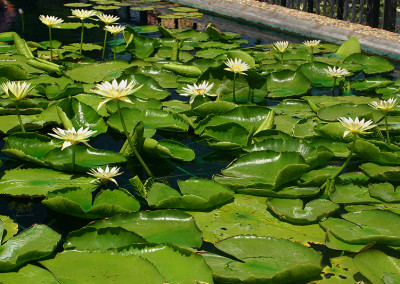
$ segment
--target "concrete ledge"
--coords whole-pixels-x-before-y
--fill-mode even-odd
[[[373,53],[400,60],[400,34],[394,33],[379,29],[372,28],[362,25],[334,19],[319,15],[313,14],[253,0],[169,0],[172,2],[201,9],[213,13],[258,25],[264,25],[279,30],[336,43],[340,43],[351,37],[357,37],[361,44],[364,51]]]

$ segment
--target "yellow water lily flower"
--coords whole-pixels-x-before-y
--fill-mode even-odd
[[[56,27],[63,22],[64,22],[64,20],[60,18],[53,16],[48,16],[40,15],[39,18],[42,23],[51,28],[54,27]]]
[[[286,51],[287,50],[289,46],[289,42],[287,41],[278,41],[273,44],[274,49],[282,53]]]
[[[354,135],[361,134],[365,134],[370,133],[366,131],[368,130],[375,127],[377,125],[371,124],[374,122],[371,120],[365,121],[364,119],[360,120],[357,116],[354,120],[351,117],[347,118],[343,117],[339,117],[338,119],[342,125],[343,126],[347,129],[344,133],[343,137],[346,137],[349,133],[353,133]]]
[[[96,89],[92,90],[93,92],[106,98],[101,102],[99,104],[97,109],[99,109],[102,105],[111,100],[119,100],[124,101],[128,103],[132,103],[127,96],[135,92],[140,89],[144,85],[136,86],[133,81],[128,84],[127,80],[122,80],[119,84],[115,78],[111,83],[106,81],[96,85]]]
[[[115,35],[121,32],[125,29],[125,27],[120,25],[119,26],[115,25],[108,25],[104,27],[104,31],[105,30]]]
[[[350,74],[350,72],[346,69],[338,67],[337,68],[335,67],[331,68],[333,67],[328,66],[328,68],[323,70],[326,72],[326,73],[335,78],[337,78],[345,76]]]
[[[90,183],[93,183],[97,181],[98,180],[103,183],[108,183],[106,182],[111,181],[114,183],[118,186],[118,184],[114,177],[122,174],[124,172],[118,172],[120,171],[120,167],[113,167],[110,169],[108,164],[104,170],[100,167],[99,166],[96,170],[94,169],[90,169],[90,173],[89,171],[88,174],[93,176],[97,179],[92,180]]]
[[[98,131],[94,131],[88,129],[90,128],[88,127],[84,129],[82,126],[77,132],[74,127],[71,128],[66,130],[59,128],[53,128],[54,133],[56,134],[51,133],[47,133],[51,136],[61,140],[64,140],[61,150],[63,150],[68,147],[74,145],[74,144],[83,143],[89,147],[90,147],[87,142],[91,136],[97,132]]]
[[[225,70],[240,74],[247,75],[243,72],[245,72],[251,68],[248,64],[242,61],[242,59],[235,58],[234,60],[230,58],[228,58],[227,61],[223,62],[229,67],[223,69]]]
[[[308,47],[312,49],[316,47],[320,44],[321,40],[307,40],[309,41],[304,41],[303,44]]]
[[[368,104],[370,106],[385,113],[386,113],[392,109],[397,106],[397,99],[391,98],[388,100],[381,100],[378,102],[374,101]]]
[[[9,81],[5,83],[2,83],[0,86],[3,90],[9,97],[11,100],[15,101],[19,101],[26,97],[33,87],[31,87],[31,83],[28,83],[24,81],[22,82],[15,82]]]
[[[82,20],[89,18],[96,15],[97,13],[96,11],[92,10],[75,9],[71,9],[72,15]]]
[[[98,18],[107,25],[109,25],[119,20],[120,18],[116,16],[103,14],[100,14],[96,16],[98,17]]]

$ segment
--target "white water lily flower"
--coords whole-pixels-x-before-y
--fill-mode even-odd
[[[391,98],[389,100],[385,101],[386,100],[381,100],[378,102],[374,101],[368,104],[370,106],[385,113],[389,111],[395,107],[396,106],[397,106],[397,99]]]
[[[28,94],[31,89],[32,91],[31,83],[28,83],[24,81],[22,82],[13,82],[9,81],[5,83],[2,83],[0,86],[3,90],[9,97],[11,100],[15,101],[19,101],[26,97]]]
[[[228,58],[227,61],[223,62],[229,67],[223,69],[229,71],[240,74],[247,75],[243,72],[245,72],[251,68],[248,64],[242,61],[242,59],[235,58],[234,60],[230,58]]]
[[[116,16],[103,14],[99,14],[101,15],[97,15],[98,18],[107,25],[109,25],[119,20],[120,18]]]
[[[189,85],[188,83],[187,87],[183,87],[182,89],[186,92],[179,95],[186,96],[191,96],[190,103],[192,103],[195,97],[199,95],[202,95],[203,97],[208,96],[218,96],[215,94],[211,94],[210,91],[214,85],[214,83],[210,84],[206,81],[204,81],[198,85],[194,84],[195,85]]]
[[[351,118],[339,117],[338,119],[343,126],[347,129],[344,133],[343,137],[346,137],[349,133],[353,133],[354,135],[361,134],[365,134],[370,133],[366,131],[368,130],[376,126],[376,125],[371,124],[374,122],[371,120],[366,121],[362,118],[361,122],[357,116],[354,120]]]
[[[278,51],[282,53],[286,51],[287,50],[289,46],[289,42],[287,41],[278,41],[273,44],[274,49],[276,49]]]
[[[60,18],[53,16],[48,16],[40,15],[39,18],[42,23],[51,28],[54,27],[56,27],[63,22],[64,22],[64,20]]]
[[[87,142],[90,137],[98,131],[94,131],[88,129],[90,128],[88,127],[84,129],[82,126],[77,132],[73,126],[71,129],[66,130],[59,128],[53,128],[54,133],[56,134],[50,133],[48,133],[49,135],[61,140],[64,140],[61,150],[63,150],[68,147],[74,145],[74,144],[83,143],[89,147],[90,147]]]
[[[350,74],[350,72],[346,69],[338,67],[336,68],[337,67],[330,68],[332,67],[328,66],[328,69],[324,69],[325,72],[331,76],[337,78],[345,76]]]
[[[72,15],[82,20],[89,18],[96,15],[97,13],[96,11],[92,10],[75,9],[71,9]]]
[[[100,167],[99,166],[96,170],[94,169],[90,169],[90,173],[89,171],[88,174],[93,176],[97,179],[92,180],[90,183],[93,183],[97,181],[98,180],[103,183],[108,183],[106,182],[111,181],[114,183],[118,186],[118,184],[114,177],[122,174],[122,172],[119,172],[120,168],[115,166],[110,169],[107,164],[107,166],[104,170]]]
[[[308,41],[304,41],[303,44],[308,47],[310,48],[314,48],[320,44],[321,40],[310,40]]]
[[[115,25],[108,25],[104,27],[104,31],[105,30],[115,35],[116,34],[120,33],[121,32],[125,29],[125,27],[120,25],[119,26]]]
[[[96,89],[92,90],[93,92],[106,98],[106,99],[100,102],[97,109],[99,109],[102,105],[111,100],[120,100],[124,101],[128,103],[132,103],[127,96],[135,92],[140,89],[144,85],[136,86],[132,80],[128,85],[127,80],[123,80],[118,84],[117,80],[115,79],[111,82],[103,82],[96,85]]]

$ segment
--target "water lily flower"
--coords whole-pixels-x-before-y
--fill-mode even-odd
[[[122,80],[119,84],[115,78],[111,83],[106,81],[96,85],[96,89],[93,90],[93,92],[106,98],[101,102],[99,104],[97,109],[99,109],[102,105],[111,100],[120,100],[129,103],[133,103],[127,96],[135,92],[140,89],[144,85],[136,86],[133,81],[128,84],[127,80]]]
[[[304,41],[303,44],[307,47],[312,49],[316,47],[320,44],[321,40],[307,40],[309,41]]]
[[[223,69],[225,70],[240,74],[247,75],[243,72],[245,72],[251,68],[248,64],[242,61],[242,59],[235,58],[234,60],[230,58],[228,58],[227,61],[223,62],[229,67]]]
[[[323,70],[326,72],[326,73],[335,78],[339,78],[350,74],[350,72],[346,69],[338,67],[337,68],[335,67],[331,68],[329,65],[328,68]]]
[[[215,94],[211,94],[210,91],[214,85],[214,83],[210,84],[206,81],[204,81],[198,85],[194,84],[195,85],[189,85],[188,83],[187,87],[183,87],[182,89],[186,92],[179,95],[186,96],[191,96],[190,102],[189,103],[191,104],[196,96],[201,95],[204,97],[207,96],[218,96]]]
[[[381,100],[378,102],[374,101],[368,104],[370,106],[378,110],[380,110],[383,112],[385,120],[386,134],[386,139],[388,144],[390,145],[390,138],[388,122],[387,113],[392,109],[397,106],[397,99],[391,98],[389,100],[385,101],[386,100]]]
[[[22,82],[13,82],[9,81],[5,83],[2,83],[0,86],[3,90],[9,97],[11,100],[15,101],[19,101],[26,97],[31,90],[32,90],[31,83],[28,83],[24,81]]]
[[[274,49],[280,52],[281,53],[283,53],[287,50],[289,46],[289,42],[287,41],[278,41],[273,44]]]
[[[100,14],[96,16],[98,17],[98,18],[107,25],[109,25],[119,20],[120,18],[116,16],[103,14]]]
[[[83,143],[89,147],[90,147],[87,142],[91,136],[97,132],[98,131],[94,131],[88,129],[90,128],[88,127],[84,129],[82,126],[77,132],[74,127],[71,128],[66,130],[59,128],[53,128],[54,133],[56,134],[50,133],[49,134],[49,135],[58,139],[63,140],[64,140],[61,150],[63,150],[68,147],[79,143]]]
[[[123,173],[118,171],[120,171],[120,167],[113,167],[110,169],[108,164],[104,170],[100,167],[99,166],[96,170],[94,169],[90,169],[90,173],[89,171],[88,174],[93,176],[97,179],[92,180],[90,183],[94,183],[98,180],[102,183],[104,184],[108,182],[108,181],[112,181],[114,183],[118,186],[118,184],[114,177],[122,174]]]
[[[120,25],[108,25],[104,27],[105,30],[115,35],[116,34],[120,33],[121,32],[125,29],[125,27]]]
[[[53,16],[48,16],[40,15],[39,18],[42,23],[51,28],[54,27],[56,27],[63,22],[64,22],[64,20],[60,18]]]
[[[347,118],[343,117],[339,117],[338,119],[343,126],[347,129],[344,133],[343,137],[346,137],[349,133],[353,133],[354,135],[361,134],[365,134],[370,133],[366,131],[368,130],[375,127],[377,125],[371,124],[374,122],[371,120],[365,121],[364,119],[360,120],[357,116],[354,120],[351,117]]]
[[[388,100],[381,100],[378,102],[374,101],[368,104],[370,106],[385,113],[386,113],[392,109],[396,106],[397,106],[397,99],[391,98]]]
[[[89,18],[96,15],[97,13],[96,11],[92,10],[75,9],[71,9],[72,15],[82,20]]]

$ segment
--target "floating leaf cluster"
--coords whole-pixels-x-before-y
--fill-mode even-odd
[[[47,283],[127,283],[133,279],[138,283],[336,283],[367,281],[373,283],[395,283],[399,282],[400,215],[400,167],[399,110],[396,101],[399,95],[400,83],[392,78],[393,65],[386,58],[362,54],[357,38],[351,38],[339,47],[313,40],[299,44],[284,42],[240,48],[243,42],[238,34],[220,31],[210,23],[204,31],[158,27],[117,27],[122,37],[103,47],[88,42],[65,45],[52,39],[41,43],[27,42],[14,32],[0,34],[1,47],[0,52],[0,133],[5,142],[2,152],[16,163],[5,162],[0,184],[0,194],[12,200],[30,198],[39,200],[52,212],[75,222],[73,231],[57,232],[58,228],[35,223],[24,231],[8,216],[0,216],[0,283],[39,281]],[[60,23],[61,30],[53,30],[53,37],[59,39],[63,29],[83,29],[99,27],[83,21],[82,14],[91,17],[96,13],[75,10],[74,14],[82,19],[81,23]],[[174,184],[171,177],[160,174],[165,165],[174,166],[186,174]],[[11,84],[30,86],[16,101],[9,91]],[[101,60],[100,50],[109,48],[114,60]],[[174,13],[198,13],[192,8],[173,7]],[[64,138],[78,132],[89,133],[80,139]],[[67,7],[86,7],[79,3],[69,3]],[[102,0],[98,5],[118,4]],[[98,143],[105,137],[114,143]],[[157,31],[161,36],[143,36]],[[207,153],[201,153],[197,146],[207,149]]]

